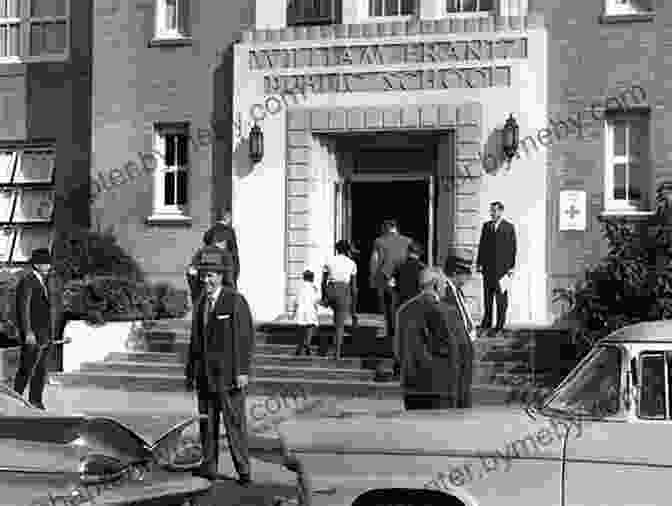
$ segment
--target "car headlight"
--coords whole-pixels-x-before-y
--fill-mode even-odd
[[[194,469],[200,466],[203,461],[203,450],[201,442],[200,429],[200,420],[204,417],[195,417],[178,425],[169,431],[156,442],[152,449],[153,454],[156,461],[159,465],[169,470],[182,471]]]
[[[104,455],[96,454],[84,457],[80,463],[79,469],[80,479],[82,483],[89,484],[105,483],[113,481],[120,480],[124,475],[127,469],[127,465],[115,458]]]

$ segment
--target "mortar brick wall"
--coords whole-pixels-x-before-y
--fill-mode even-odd
[[[557,120],[575,116],[580,111],[589,117],[585,124],[586,134],[582,140],[572,133],[563,141],[549,145],[548,171],[551,196],[548,209],[550,237],[548,249],[549,290],[566,285],[582,272],[584,265],[597,261],[607,251],[596,216],[603,210],[604,146],[602,122],[591,118],[590,108],[593,103],[604,103],[606,97],[617,96],[625,89],[637,84],[645,89],[648,103],[651,107],[652,158],[656,174],[671,174],[672,141],[665,131],[666,112],[662,105],[672,97],[672,68],[665,62],[663,54],[667,35],[664,22],[672,13],[672,6],[661,1],[656,2],[653,21],[637,21],[609,24],[600,21],[605,1],[587,2],[579,0],[547,1],[534,4],[549,23],[548,83],[549,119]],[[558,196],[561,188],[587,190],[588,227],[586,232],[558,232]]]

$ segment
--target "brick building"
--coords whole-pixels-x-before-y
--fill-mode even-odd
[[[365,257],[382,218],[397,217],[403,232],[424,243],[430,262],[441,264],[451,247],[474,251],[491,200],[502,200],[518,234],[518,257],[510,315],[514,322],[545,322],[553,318],[550,290],[573,280],[586,263],[599,259],[603,244],[595,217],[604,212],[643,216],[651,209],[655,182],[666,175],[669,152],[663,131],[666,95],[664,6],[617,0],[555,2],[500,0],[353,0],[228,2],[177,0],[98,0],[91,8],[68,16],[71,49],[62,62],[28,62],[23,52],[5,66],[4,106],[16,104],[0,123],[2,140],[16,144],[51,138],[56,151],[55,190],[66,210],[53,216],[105,229],[112,226],[121,243],[153,278],[184,284],[184,265],[221,209],[231,205],[241,254],[241,286],[259,318],[270,319],[284,312],[305,267],[318,269],[338,238],[355,240]],[[508,163],[502,157],[502,128],[511,114],[519,124],[519,154]],[[257,163],[250,159],[250,132],[255,121],[263,133],[263,155]],[[475,316],[480,313],[480,278],[476,277],[466,291]],[[60,74],[71,71],[62,90],[48,87]],[[372,310],[372,294],[363,294],[361,311]],[[88,176],[93,202],[89,208],[83,186]],[[359,268],[366,275],[366,257]]]

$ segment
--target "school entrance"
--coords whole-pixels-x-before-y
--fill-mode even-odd
[[[376,291],[370,284],[370,262],[374,240],[381,234],[382,224],[385,220],[392,219],[398,223],[400,233],[418,242],[424,250],[422,261],[432,265],[438,263],[437,232],[437,207],[438,203],[437,174],[437,144],[440,136],[428,134],[397,134],[379,133],[374,136],[358,135],[345,145],[339,142],[339,148],[349,149],[352,170],[346,172],[339,186],[340,193],[337,197],[337,214],[342,215],[342,236],[352,242],[358,250],[357,258],[359,295],[357,313],[380,313]],[[443,219],[440,225],[449,229],[447,220]]]

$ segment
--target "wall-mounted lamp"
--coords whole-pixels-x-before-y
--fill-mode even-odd
[[[251,129],[249,135],[249,157],[253,163],[258,163],[263,157],[263,133],[258,125],[255,123]]]
[[[506,121],[503,130],[503,152],[509,164],[510,164],[512,158],[516,156],[518,150],[519,138],[519,127],[515,119],[511,113],[509,117]]]

